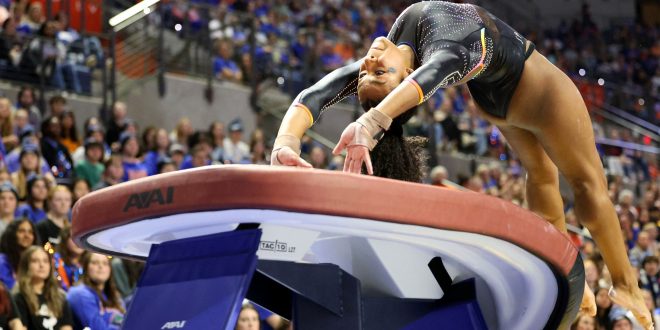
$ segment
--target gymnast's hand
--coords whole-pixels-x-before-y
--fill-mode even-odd
[[[360,174],[361,172],[363,162],[365,164],[369,175],[373,175],[373,169],[370,157],[369,152],[376,144],[378,142],[371,137],[366,127],[357,122],[350,123],[343,132],[337,145],[333,150],[333,154],[338,155],[345,149],[347,150],[343,171]]]
[[[297,153],[287,146],[284,146],[275,150],[271,154],[271,165],[293,166],[297,167],[312,168],[312,165],[300,157]]]
[[[370,157],[369,151],[373,150],[378,141],[389,128],[392,122],[392,118],[374,108],[372,108],[361,116],[357,121],[352,123],[346,127],[341,136],[340,140],[332,152],[337,155],[346,148],[347,154],[344,165],[344,171],[359,174],[361,173],[362,164],[365,164],[369,175],[373,175],[373,168]]]

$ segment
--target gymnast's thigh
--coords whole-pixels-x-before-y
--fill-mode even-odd
[[[545,151],[543,145],[533,133],[517,127],[503,125],[498,127],[522,164],[527,171],[530,178],[541,179],[541,181],[551,181],[553,182],[557,180],[557,169],[550,158]]]
[[[527,130],[535,136],[549,157],[572,184],[583,182],[604,182],[604,172],[596,149],[591,120],[585,104],[576,86],[566,75],[540,55],[534,54],[528,61],[519,88],[514,95],[506,120],[509,125]]]

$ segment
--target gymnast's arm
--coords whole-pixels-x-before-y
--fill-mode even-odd
[[[284,165],[312,167],[299,157],[300,152],[300,140],[305,133],[328,107],[355,93],[357,89],[357,83],[359,70],[362,60],[353,63],[333,71],[312,86],[300,92],[288,110],[282,121],[271,155],[271,165]]]
[[[414,71],[396,88],[385,97],[375,108],[375,109],[392,118],[395,118],[413,107],[422,103],[432,96],[438,89],[448,87],[459,83],[471,78],[464,68],[469,61],[465,58],[469,53],[465,47],[457,43],[438,51],[428,60],[421,66]]]

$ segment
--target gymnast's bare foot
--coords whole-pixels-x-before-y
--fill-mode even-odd
[[[644,302],[641,292],[638,287],[624,287],[614,286],[610,288],[609,295],[612,301],[616,304],[631,311],[639,323],[646,329],[654,329],[652,317]]]
[[[587,284],[585,283],[584,293],[580,307],[580,313],[587,315],[592,317],[596,315],[597,309],[594,294]]]

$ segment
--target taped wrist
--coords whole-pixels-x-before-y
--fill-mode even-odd
[[[374,140],[372,145],[375,145],[383,136],[385,131],[389,129],[392,122],[392,118],[385,114],[373,108],[360,117],[356,122],[360,124],[365,127],[368,132],[370,137]],[[371,150],[374,147],[370,147]]]
[[[275,140],[272,151],[275,152],[285,146],[290,148],[300,156],[301,150],[301,142],[299,138],[293,135],[289,134],[285,134],[277,137]]]

